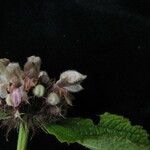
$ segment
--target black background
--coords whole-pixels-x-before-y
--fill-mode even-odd
[[[60,73],[69,69],[74,69],[89,76],[83,84],[85,90],[75,95],[76,99],[73,107],[69,109],[68,116],[72,117],[77,116],[88,117],[98,121],[98,115],[107,112],[123,115],[131,120],[133,124],[141,124],[150,133],[150,66],[150,7],[147,0],[137,0],[139,1],[129,0],[65,0],[15,1],[9,1],[0,1],[0,15],[1,19],[0,26],[0,57],[5,57],[9,58],[13,61],[18,61],[23,64],[28,56],[33,55],[39,55],[43,61],[42,68],[47,70],[50,76],[58,78]],[[69,146],[66,144],[61,144],[52,136],[39,132],[30,143],[28,149],[47,149],[60,150],[79,149],[83,150],[86,149],[76,143]],[[16,131],[12,132],[9,138],[9,142],[5,142],[5,131],[0,130],[0,150],[15,150],[17,137]]]

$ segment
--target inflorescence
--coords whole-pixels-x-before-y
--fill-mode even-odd
[[[5,58],[0,59],[0,113],[6,115],[2,120],[2,126],[8,126],[8,132],[13,128],[17,128],[21,121],[28,121],[31,128],[34,126],[38,125],[39,122],[55,122],[60,119],[65,117],[68,106],[72,104],[72,98],[73,96],[69,93],[79,92],[84,88],[80,84],[87,76],[80,73],[74,70],[69,70],[64,72],[60,74],[59,80],[55,82],[55,81],[49,78],[47,72],[40,70],[41,65],[41,61],[40,57],[34,56],[30,56],[32,57],[28,57],[27,61],[22,70],[19,63],[10,62],[10,60]]]

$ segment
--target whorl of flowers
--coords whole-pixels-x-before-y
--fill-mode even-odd
[[[27,61],[24,66],[23,71],[18,63],[10,62],[10,60],[5,58],[0,59],[0,113],[5,113],[7,117],[3,118],[2,125],[7,125],[10,129],[18,126],[21,121],[28,121],[31,126],[36,125],[37,122],[42,121],[54,122],[60,119],[65,116],[68,105],[72,105],[72,95],[69,93],[79,92],[84,88],[80,84],[86,77],[86,75],[83,75],[77,71],[71,70],[66,71],[60,74],[59,80],[55,82],[49,78],[47,72],[40,70],[41,65],[41,61],[40,57],[32,56],[27,58]]]

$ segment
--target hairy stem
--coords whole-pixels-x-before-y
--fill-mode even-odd
[[[29,131],[28,127],[27,122],[22,122],[20,125],[19,129],[18,140],[17,146],[17,150],[27,150],[27,146],[28,140]]]

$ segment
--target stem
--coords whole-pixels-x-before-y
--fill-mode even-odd
[[[17,146],[17,150],[26,150],[27,148],[28,139],[29,131],[28,127],[27,122],[24,122],[20,123],[19,129],[18,140]]]

